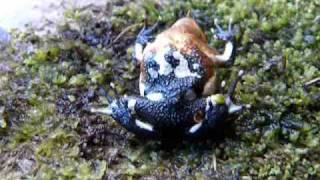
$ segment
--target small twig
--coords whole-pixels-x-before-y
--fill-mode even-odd
[[[320,15],[319,15],[315,17],[314,22],[320,24]]]
[[[141,23],[137,23],[132,25],[131,25],[127,27],[120,33],[118,35],[116,38],[115,37],[113,41],[112,39],[112,43],[116,43],[121,37],[132,29],[136,27],[137,26],[141,26]]]
[[[217,161],[215,153],[214,153],[212,157],[212,166],[214,167],[212,167],[215,173],[217,170]]]
[[[187,12],[186,17],[192,18],[192,11],[189,9]]]
[[[230,98],[232,99],[237,85],[238,83],[241,79],[244,74],[244,71],[242,70],[240,70],[237,75],[236,79],[232,82],[229,88],[227,93]]]
[[[320,77],[313,79],[312,80],[305,83],[304,86],[306,88],[307,88],[315,84],[320,83]]]

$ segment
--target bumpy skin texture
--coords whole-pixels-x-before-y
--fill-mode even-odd
[[[143,69],[147,69],[145,81],[145,87],[143,95],[147,95],[153,92],[155,92],[163,94],[164,98],[170,98],[178,95],[182,92],[185,93],[185,91],[192,89],[195,87],[201,87],[201,84],[204,84],[204,80],[202,77],[206,75],[204,68],[198,64],[196,55],[192,56],[184,56],[188,62],[188,68],[190,69],[190,73],[194,74],[194,76],[188,76],[180,78],[177,78],[175,73],[176,72],[172,71],[164,76],[157,72],[161,69],[154,59],[155,54],[153,54],[145,60]],[[170,50],[166,53],[165,58],[166,62],[173,68],[176,68],[180,62],[174,57],[173,53],[176,52],[174,48],[170,47]]]
[[[114,107],[112,117],[124,127],[128,130],[140,136],[162,139],[170,137],[174,139],[183,137],[189,139],[199,138],[210,134],[214,129],[217,124],[221,124],[228,116],[228,108],[226,104],[219,104],[219,105],[210,103],[208,105],[205,98],[200,98],[193,101],[183,101],[173,98],[162,101],[156,102],[151,101],[146,98],[139,96],[141,97],[127,97],[116,100],[117,106]],[[195,132],[191,133],[189,128],[196,124],[193,120],[194,114],[200,111],[203,112],[209,111],[205,115],[205,121],[203,121],[202,126]],[[154,126],[152,131],[142,128],[137,125],[135,120],[140,120],[142,119]],[[128,101],[132,100],[136,100],[135,109],[131,110],[128,106]]]
[[[193,19],[187,18],[183,18],[179,20],[167,30],[161,33],[154,38],[151,35],[154,29],[154,27],[147,30],[143,29],[139,34],[137,38],[137,43],[144,47],[143,52],[140,53],[136,52],[136,54],[141,54],[137,61],[140,62],[141,73],[140,76],[140,83],[147,84],[153,84],[148,81],[151,77],[146,67],[146,63],[149,63],[150,56],[155,55],[157,56],[165,54],[168,47],[180,53],[185,57],[188,57],[188,64],[191,65],[196,61],[205,73],[201,74],[202,83],[196,84],[194,87],[198,97],[203,96],[207,96],[213,93],[217,90],[217,84],[216,79],[217,73],[217,69],[221,67],[229,67],[233,64],[236,53],[236,45],[234,36],[230,25],[228,31],[223,31],[221,27],[217,25],[217,31],[216,35],[217,39],[221,40],[232,46],[230,51],[226,51],[228,46],[226,46],[225,54],[219,55],[218,51],[208,46],[207,40],[203,32]],[[145,39],[152,39],[153,41],[146,42]],[[228,59],[222,59],[226,57]]]
[[[166,130],[174,130],[176,137],[183,136],[187,138],[193,138],[208,135],[210,130],[214,130],[215,125],[221,123],[218,121],[222,121],[228,116],[228,110],[226,105],[213,105],[209,108],[211,113],[206,113],[205,119],[210,119],[210,121],[203,121],[203,123],[199,130],[194,133],[189,133],[190,127],[196,124],[193,120],[194,114],[200,111],[205,113],[206,109],[206,102],[204,98],[189,102],[180,101],[175,104],[171,104],[172,102],[150,103],[150,101],[138,101],[136,108],[138,109],[137,114],[140,118],[145,119],[150,119],[150,123],[154,124],[155,132],[160,132],[157,137],[165,137]]]
[[[221,124],[231,112],[239,111],[241,107],[236,107],[231,101],[230,94],[225,98],[222,96],[211,95],[216,88],[215,85],[216,68],[229,66],[233,64],[235,53],[235,45],[234,38],[230,24],[229,31],[225,32],[218,26],[217,38],[226,42],[225,52],[220,56],[216,50],[209,47],[205,36],[195,21],[189,18],[182,18],[171,27],[154,38],[152,34],[156,26],[149,29],[143,28],[137,38],[135,49],[135,58],[140,64],[141,71],[139,88],[140,90],[140,96],[135,96],[125,97],[114,100],[108,108],[101,112],[111,115],[117,122],[128,130],[138,135],[153,138],[176,138],[180,137],[193,138],[197,138],[209,134],[213,131],[217,124]]]

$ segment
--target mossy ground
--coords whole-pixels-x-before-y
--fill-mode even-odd
[[[89,7],[85,9],[70,9],[65,12],[65,18],[57,27],[57,32],[38,37],[32,29],[25,32],[12,32],[12,42],[7,47],[3,47],[0,56],[0,119],[2,128],[0,130],[0,177],[10,179],[24,178],[47,179],[72,179],[157,178],[200,179],[241,177],[245,179],[256,178],[315,178],[320,177],[320,94],[319,84],[305,86],[306,83],[320,76],[320,1],[287,1],[283,0],[265,1],[256,0],[210,1],[191,0],[174,2],[166,1],[136,1],[132,2],[122,1],[111,2],[105,7]],[[145,142],[129,133],[108,117],[90,114],[86,111],[90,106],[107,105],[103,89],[108,89],[109,82],[114,82],[117,90],[123,94],[137,94],[138,69],[132,59],[133,42],[146,16],[150,25],[159,20],[159,32],[190,12],[209,36],[210,45],[222,51],[223,43],[214,41],[210,30],[213,26],[214,18],[218,18],[226,28],[230,16],[234,21],[238,44],[238,54],[234,67],[230,69],[221,70],[220,78],[230,80],[239,69],[244,69],[246,74],[236,91],[237,102],[251,104],[252,107],[228,124],[224,138],[216,142],[184,142],[169,151],[156,141]]]

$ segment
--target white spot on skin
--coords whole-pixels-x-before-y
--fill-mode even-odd
[[[193,68],[195,69],[199,69],[200,65],[198,63],[194,63],[196,64],[193,64]]]
[[[157,52],[154,57],[154,59],[157,63],[159,65],[159,69],[158,73],[161,75],[166,75],[170,74],[173,70],[171,65],[166,61],[165,56],[170,50],[170,47],[169,46],[165,47],[162,51]]]
[[[158,72],[151,68],[148,69],[148,74],[150,75],[152,79],[154,79],[158,78]]]
[[[134,112],[135,112],[135,108],[136,100],[134,99],[129,99],[128,102],[128,108]]]
[[[211,102],[214,107],[216,104],[217,104],[214,98],[213,99],[211,95],[210,97],[207,97],[206,100],[206,111],[208,111],[210,107],[209,105]]]
[[[145,87],[146,89],[145,84],[146,83],[143,83],[141,79],[142,75],[140,73],[139,87],[140,94],[141,96],[145,96],[144,91],[145,93]]]
[[[143,46],[141,44],[137,43],[135,45],[135,57],[140,63],[142,61],[143,57]]]
[[[150,93],[146,96],[149,100],[154,101],[161,101],[163,98],[163,94],[162,93],[154,92],[152,93]]]
[[[178,60],[179,60],[179,64],[174,70],[175,75],[177,78],[192,77],[196,77],[201,78],[199,77],[201,76],[196,73],[192,73],[189,68],[188,66],[188,62],[180,52],[176,51],[174,52],[173,53],[173,57]]]
[[[194,125],[189,129],[189,133],[194,133],[198,130],[200,130],[198,129],[202,126],[202,122],[201,122],[199,123],[198,123]]]
[[[149,131],[153,131],[153,126],[151,124],[143,122],[139,120],[135,120],[136,125],[141,128]]]
[[[234,46],[233,48],[233,46],[232,42],[228,41],[225,46],[225,49],[223,54],[222,55],[218,55],[214,56],[217,57],[215,58],[221,61],[227,61],[231,58]]]

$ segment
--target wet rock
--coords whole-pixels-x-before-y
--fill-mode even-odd
[[[36,163],[32,160],[27,159],[23,159],[18,161],[18,165],[20,169],[23,173],[23,174],[27,174],[28,173],[34,168],[35,164]]]

